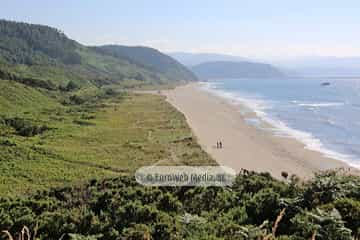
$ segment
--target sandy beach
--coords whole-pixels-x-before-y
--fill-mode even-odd
[[[233,105],[226,100],[216,96],[200,88],[199,84],[190,84],[185,86],[180,86],[173,90],[161,91],[167,97],[167,101],[184,114],[189,124],[203,149],[211,155],[219,164],[227,166],[239,171],[245,169],[263,172],[270,172],[275,178],[281,178],[281,172],[285,170],[289,175],[294,174],[306,179],[312,176],[314,172],[321,170],[343,168],[347,171],[358,174],[359,170],[351,168],[344,162],[324,156],[319,152],[306,149],[304,144],[292,138],[275,136],[269,131],[265,131],[247,123],[244,118],[255,117],[255,113],[249,112],[245,115],[240,113],[246,106]],[[217,149],[215,143],[220,140],[223,142],[223,149]],[[272,127],[264,123],[264,127]]]

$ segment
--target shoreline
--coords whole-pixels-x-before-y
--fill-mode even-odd
[[[266,106],[264,110],[261,106],[268,103],[262,102],[258,103],[247,99],[237,95],[235,96],[231,93],[221,90],[215,90],[210,87],[206,87],[207,83],[205,82],[199,82],[198,87],[214,96],[225,99],[228,104],[241,106],[240,111],[243,117],[247,123],[253,125],[253,126],[262,130],[271,132],[274,136],[278,137],[291,138],[303,143],[305,148],[316,152],[320,152],[323,156],[343,162],[353,168],[360,170],[360,165],[354,163],[355,159],[358,163],[359,160],[351,155],[339,152],[330,148],[325,147],[319,138],[314,137],[312,133],[296,129],[290,127],[284,122],[278,119],[274,119],[268,116],[266,112]],[[256,114],[247,115],[245,114],[249,111]]]
[[[360,170],[352,167],[344,161],[325,156],[322,153],[315,150],[307,149],[305,144],[294,138],[276,136],[270,131],[265,131],[275,127],[267,123],[262,121],[262,129],[252,125],[247,121],[249,118],[254,119],[258,118],[254,111],[248,111],[249,107],[239,104],[232,104],[226,99],[215,94],[200,88],[199,83],[193,83],[178,87],[172,90],[160,91],[166,98],[168,102],[185,115],[187,121],[203,150],[212,156],[218,163],[233,168],[237,173],[242,169],[253,170],[259,172],[268,172],[277,178],[281,179],[281,173],[286,171],[289,175],[294,174],[303,179],[311,178],[315,172],[333,169],[343,169],[348,173],[359,175]],[[220,140],[223,142],[224,149],[216,149],[216,142]]]

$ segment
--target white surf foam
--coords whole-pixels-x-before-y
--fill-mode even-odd
[[[218,87],[221,83],[205,82],[201,84],[201,88],[213,94],[223,98],[227,100],[231,103],[234,104],[239,105],[239,104],[243,105],[248,108],[259,116],[266,115],[265,110],[271,108],[271,104],[268,102],[266,102],[259,98],[251,97],[253,98],[247,97],[243,97],[244,94],[240,95],[240,94],[234,92],[226,91],[219,89]]]
[[[311,107],[329,107],[342,106],[345,104],[341,102],[323,102],[321,103],[302,103],[298,104],[298,106]]]
[[[241,104],[255,112],[258,117],[263,121],[274,127],[271,130],[274,135],[280,137],[286,137],[293,138],[303,143],[306,149],[316,151],[322,153],[326,157],[336,159],[345,162],[351,166],[358,168],[360,168],[360,165],[355,156],[345,154],[326,148],[321,141],[321,140],[313,136],[311,133],[291,128],[285,123],[283,121],[271,118],[268,116],[265,110],[271,109],[272,105],[265,101],[261,99],[241,96],[237,93],[225,91],[218,88],[216,83],[212,83],[206,82],[206,84],[201,84],[202,89],[227,100],[233,104]],[[303,103],[298,105],[302,106],[317,107],[340,106],[344,103],[334,103]],[[292,103],[298,103],[296,100]]]

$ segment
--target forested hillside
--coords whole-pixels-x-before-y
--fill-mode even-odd
[[[81,57],[75,50],[81,46],[74,41],[67,38],[65,34],[58,30],[47,26],[13,22],[1,20],[0,23],[0,56],[3,61],[12,64],[43,65],[50,64],[54,65],[58,63],[71,64],[77,64],[81,63]]]
[[[191,80],[195,81],[196,79],[195,75],[190,71],[172,58],[158,51],[158,50],[146,47],[133,47],[114,45],[107,45],[103,46],[94,48],[99,52],[103,53],[122,59],[126,59],[135,64],[140,65],[147,69],[151,71],[155,71],[160,72],[170,78],[173,78],[177,80]]]
[[[7,78],[24,82],[29,82],[29,80],[21,80],[24,78],[39,82],[43,81],[50,82],[56,87],[65,86],[70,80],[80,85],[93,85],[100,86],[110,84],[127,83],[127,85],[139,86],[149,84],[162,84],[180,81],[192,81],[196,79],[186,68],[169,57],[155,50],[146,48],[127,48],[126,54],[121,55],[105,50],[100,52],[95,48],[88,47],[68,38],[65,34],[58,30],[47,26],[1,20],[0,23],[0,78]],[[126,47],[119,46],[118,48],[122,49]],[[150,51],[153,55],[148,55]]]

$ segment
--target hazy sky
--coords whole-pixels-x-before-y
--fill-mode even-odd
[[[360,0],[252,0],[248,1],[236,0],[134,0],[127,1],[116,0],[1,0],[0,18],[49,25],[63,30],[68,36],[86,44],[95,45],[112,43],[128,45],[145,45],[154,47],[164,51],[213,52],[252,57],[321,55],[328,56],[360,56]]]

